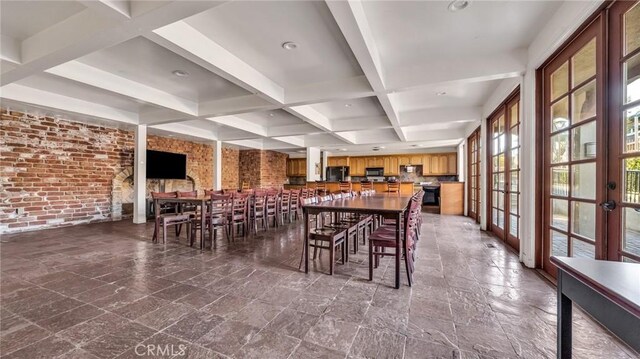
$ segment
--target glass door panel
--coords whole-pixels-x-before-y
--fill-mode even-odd
[[[490,149],[489,158],[491,162],[490,171],[490,208],[491,220],[490,230],[512,247],[519,250],[520,218],[520,186],[520,139],[519,92],[515,92],[499,107],[489,119],[490,141]],[[557,83],[558,87],[568,86],[567,83]]]
[[[470,135],[467,141],[468,148],[467,155],[468,171],[469,175],[467,180],[468,201],[469,216],[479,222],[480,220],[480,150],[481,146],[480,133],[480,128],[478,128]]]
[[[602,241],[597,234],[602,232],[602,224],[598,223],[599,215],[598,203],[602,202],[602,194],[597,190],[603,183],[601,172],[604,155],[601,145],[603,134],[601,76],[599,70],[602,65],[601,55],[598,57],[601,38],[599,25],[601,20],[597,20],[583,32],[560,54],[543,69],[544,104],[543,123],[545,136],[544,159],[545,185],[543,232],[543,268],[555,277],[555,268],[549,261],[550,256],[554,255],[595,258],[601,251],[597,248],[602,245]]]

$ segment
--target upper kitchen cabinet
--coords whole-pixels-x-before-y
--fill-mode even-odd
[[[366,167],[370,168],[373,167],[384,167],[384,160],[383,156],[374,156],[370,157],[366,157]]]
[[[366,157],[353,157],[349,159],[350,167],[350,175],[353,176],[365,176],[365,169],[367,166],[366,161]]]
[[[306,176],[306,159],[304,158],[291,158],[287,160],[287,176]]]
[[[386,156],[383,158],[383,162],[384,172],[385,176],[398,176],[400,172],[399,169],[399,158],[396,156]]]
[[[331,167],[342,166],[349,166],[349,157],[345,156],[340,156],[338,157],[328,157],[328,161],[327,166]]]

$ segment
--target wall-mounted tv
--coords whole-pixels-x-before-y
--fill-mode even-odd
[[[182,154],[150,150],[147,150],[147,156],[146,177],[149,179],[187,179],[187,158],[186,154]]]

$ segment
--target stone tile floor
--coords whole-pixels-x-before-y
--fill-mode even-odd
[[[327,254],[313,264],[313,271],[307,275],[297,270],[301,248],[301,224],[297,223],[228,244],[223,239],[216,250],[199,251],[174,240],[167,248],[150,242],[152,225],[134,225],[127,221],[96,224],[2,236],[1,255],[0,349],[3,358],[143,358],[147,357],[206,358],[548,358],[555,357],[555,319],[556,301],[554,288],[534,271],[522,267],[517,256],[466,218],[425,214],[413,288],[393,289],[392,259],[384,259],[372,282],[367,281],[367,258],[365,245],[331,276],[322,273],[328,271]],[[574,358],[630,358],[638,356],[579,311],[574,314]]]

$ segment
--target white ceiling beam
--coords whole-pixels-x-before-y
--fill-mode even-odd
[[[332,129],[335,131],[351,131],[362,130],[377,129],[392,128],[387,117],[385,116],[369,116],[365,117],[358,117],[335,119],[332,122]]]
[[[218,136],[215,130],[207,130],[200,128],[193,127],[185,124],[179,123],[173,123],[169,124],[164,124],[149,126],[152,128],[164,131],[175,133],[197,138],[209,140],[218,140]]]
[[[130,19],[131,17],[130,1],[126,0],[80,0],[79,2],[101,15],[120,20]]]
[[[110,120],[123,123],[134,124],[138,124],[138,114],[120,109],[61,95],[54,93],[36,89],[17,84],[10,84],[0,88],[1,97],[11,100],[53,109],[57,109],[68,112],[98,118]]]
[[[139,113],[140,124],[155,125],[173,123],[189,121],[197,119],[197,117],[193,116],[186,115],[185,113],[165,108],[155,108]]]
[[[198,114],[198,103],[182,98],[178,97],[152,87],[115,75],[112,73],[87,65],[78,61],[71,61],[46,70],[46,72],[51,74],[95,87],[149,103],[194,116]]]
[[[447,140],[455,140],[459,139],[464,138],[465,135],[463,127],[458,129],[435,130],[415,131],[408,131],[408,141],[424,141]]]
[[[479,120],[482,116],[482,107],[439,107],[400,113],[400,122],[403,127],[408,126],[412,126],[428,124],[460,122],[465,122]]]
[[[184,21],[179,21],[155,30],[147,38],[201,66],[237,85],[253,93],[260,94],[272,103],[282,105],[284,101],[284,89],[273,81],[191,26]]]
[[[286,104],[290,106],[326,102],[337,100],[354,99],[374,96],[375,94],[365,76],[358,76],[356,77],[346,78],[335,81],[316,83],[304,86],[285,89],[285,98]]]
[[[283,136],[290,136],[303,135],[311,133],[319,133],[322,132],[314,127],[310,129],[311,125],[304,123],[302,124],[298,124],[279,126],[270,127],[266,128],[268,137]]]
[[[220,116],[222,117],[208,118],[207,120],[229,127],[235,128],[244,131],[249,132],[260,136],[267,137],[267,131],[264,127],[247,120],[241,118],[236,116]]]
[[[242,140],[224,140],[224,142],[238,146],[245,147],[262,150],[264,146],[263,147],[263,143],[262,139],[246,139]]]
[[[332,128],[332,124],[330,120],[319,112],[308,105],[304,105],[300,106],[297,106],[286,108],[284,110],[298,117],[304,121],[324,131],[341,140],[351,144],[355,143],[355,138],[351,136],[347,136],[340,134],[334,133]]]
[[[353,52],[371,86],[376,93],[379,93],[378,98],[388,118],[398,137],[402,141],[406,141],[406,137],[399,123],[397,113],[390,98],[386,95],[387,91],[385,85],[384,74],[378,51],[370,28],[361,2],[357,0],[350,0],[346,1],[326,1],[331,12]]]
[[[104,48],[110,47],[158,28],[204,11],[220,4],[222,2],[194,1],[173,1],[169,2],[144,2],[147,9],[140,15],[124,21],[116,21],[98,14],[91,9],[86,9],[22,41],[21,46],[21,66],[2,74],[0,85],[6,85],[53,67],[81,57]]]
[[[277,137],[272,137],[273,140],[276,140],[291,145],[298,147],[305,147],[305,143],[304,138],[303,136],[275,136]]]
[[[419,89],[437,84],[462,84],[502,79],[520,76],[526,70],[526,49],[485,55],[473,55],[473,61],[463,56],[445,59],[435,60],[420,65],[413,68],[405,68],[390,72],[386,79],[387,88],[396,92]]]
[[[231,115],[257,111],[264,111],[276,109],[280,107],[271,103],[258,95],[248,95],[228,98],[204,102],[201,102],[198,107],[198,117],[209,117]]]
[[[15,39],[5,35],[0,34],[0,58],[1,60],[10,62],[14,64],[20,64],[21,60],[21,53],[20,42]]]

